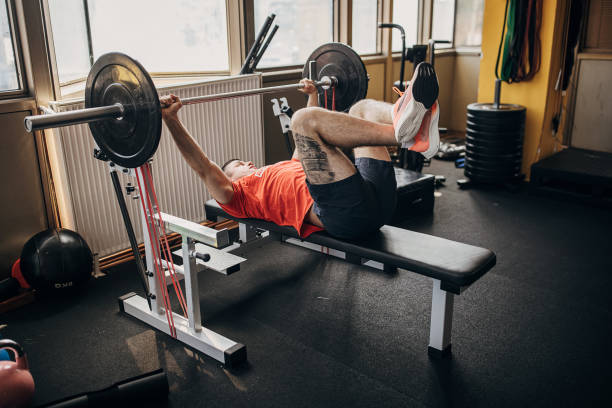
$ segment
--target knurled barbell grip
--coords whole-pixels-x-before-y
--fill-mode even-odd
[[[124,113],[124,107],[118,103],[112,105],[97,107],[76,110],[72,111],[43,115],[29,116],[25,117],[24,121],[25,129],[29,132],[44,129],[97,121],[101,120],[114,119],[121,117]]]
[[[199,96],[184,98],[181,99],[181,103],[184,105],[196,104],[200,103],[216,101],[238,97],[279,92],[290,90],[300,89],[304,87],[300,82],[295,84],[282,85],[264,88],[248,89],[224,93]],[[333,86],[336,86],[338,81],[335,77],[325,76],[318,81],[314,81],[314,85],[323,87],[324,89],[328,89]],[[167,105],[161,104],[162,108],[167,107]]]

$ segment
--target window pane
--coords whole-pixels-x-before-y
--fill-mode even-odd
[[[453,41],[454,17],[455,0],[434,0],[433,6],[432,29],[432,38],[435,40],[440,40]],[[435,46],[438,48],[447,48],[453,46],[450,44],[440,44]]]
[[[405,37],[406,47],[409,47],[417,43],[418,21],[418,12],[419,0],[405,0],[399,1],[397,0],[393,2],[393,13],[392,22],[401,25],[405,31]],[[392,29],[392,51],[401,51],[401,35],[398,29]]]
[[[85,78],[88,74],[90,67],[89,51],[88,47],[83,4],[83,0],[48,0],[49,7],[58,74],[60,84],[77,79]]]
[[[0,6],[0,87],[0,91],[8,91],[20,89],[16,66],[16,61],[11,30],[9,23],[8,14],[6,6],[6,2],[3,1]]]
[[[257,67],[265,67],[295,65],[303,65],[310,54],[320,45],[333,41],[333,0],[254,0],[254,12],[255,36],[259,31],[268,15],[274,13],[276,17],[273,24],[279,24],[279,29],[259,63]]]
[[[377,52],[377,41],[378,21],[378,0],[353,0],[352,7],[352,47],[360,54],[373,54]]]
[[[122,52],[136,59],[150,72],[194,72],[224,70],[229,70],[227,31],[225,0],[182,0],[178,1],[156,0],[89,0],[89,10],[93,50],[95,59],[106,52],[117,51]]]
[[[482,28],[484,8],[484,0],[457,0],[456,7],[457,7],[456,16],[455,46],[480,46],[482,41]]]

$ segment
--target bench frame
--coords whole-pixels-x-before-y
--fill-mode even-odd
[[[430,337],[428,349],[429,354],[436,357],[451,357],[451,337],[454,301],[455,294],[443,289],[443,284],[440,280],[432,278],[432,300],[430,322]],[[391,273],[397,272],[397,267],[384,264],[378,261],[368,259],[330,247],[320,245],[280,233],[270,232],[246,223],[239,221],[239,241],[236,245],[253,244],[258,241],[272,238],[285,243],[294,245],[339,258],[351,263],[365,266]],[[460,288],[458,292],[462,292],[465,288]]]
[[[218,231],[162,212],[161,221],[156,207],[151,215],[141,208],[141,213],[146,261],[146,272],[149,292],[144,297],[129,293],[119,298],[119,306],[122,311],[170,335],[163,304],[158,300],[162,298],[162,290],[156,282],[153,249],[146,229],[147,221],[152,219],[158,226],[162,221],[167,230],[181,234],[183,247],[173,253],[183,259],[183,265],[173,265],[177,279],[185,279],[185,296],[187,304],[187,317],[172,312],[177,339],[228,366],[237,365],[246,360],[246,346],[229,339],[203,326],[197,275],[201,270],[208,269],[227,275],[237,271],[245,259],[231,252],[243,253],[254,245],[260,246],[264,240],[274,239],[289,244],[296,245],[343,259],[349,262],[393,273],[398,270],[398,266],[364,258],[360,255],[317,243],[315,239],[302,239],[283,231],[269,231],[265,229],[270,224],[262,224],[256,220],[235,219],[239,224],[237,242],[231,243],[228,230]],[[451,336],[454,300],[454,294],[459,294],[470,285],[461,286],[433,278],[429,349],[429,355],[445,357],[451,355]],[[168,261],[162,261],[165,285],[172,285],[169,270],[171,266]],[[222,214],[208,215],[210,220],[233,218]],[[138,194],[150,195],[145,182]],[[126,173],[134,177],[140,169],[130,169]],[[334,246],[334,241],[323,241]],[[204,261],[204,254],[211,257]],[[338,241],[337,245],[342,246],[343,242]]]
[[[229,252],[229,233],[227,229],[217,230],[161,212],[161,221],[156,207],[153,203],[153,215],[140,206],[146,262],[146,273],[149,292],[144,297],[131,292],[118,298],[119,307],[121,311],[171,336],[171,334],[162,299],[163,293],[155,274],[154,255],[153,248],[147,229],[147,220],[151,220],[159,226],[162,221],[167,231],[171,231],[181,235],[182,243],[181,249],[173,253],[183,258],[183,265],[173,264],[177,279],[185,279],[185,296],[187,317],[171,311],[175,329],[176,339],[213,358],[229,367],[240,364],[246,360],[246,346],[229,339],[203,326],[200,303],[200,295],[197,275],[201,270],[208,269],[227,275],[239,270],[240,264],[247,260]],[[167,260],[161,260],[164,277],[160,280],[168,286],[173,286],[169,270],[171,266]],[[148,188],[147,183],[143,183],[139,192],[143,195],[149,195],[151,202],[155,202]],[[123,172],[135,178],[140,169],[127,169]],[[205,254],[211,258],[205,262],[200,259]]]

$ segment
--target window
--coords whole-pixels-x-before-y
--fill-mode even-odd
[[[481,46],[482,40],[482,29],[484,9],[484,0],[456,0],[456,10],[455,47],[470,47]]]
[[[228,44],[225,0],[183,0],[172,2],[164,0],[67,0],[49,0],[49,4],[60,82],[85,77],[89,69],[89,54],[95,59],[108,52],[122,52],[139,61],[148,72],[165,73],[186,73],[229,70]],[[86,11],[82,4],[88,5]]]
[[[360,54],[375,54],[378,50],[377,43],[378,25],[378,0],[353,0],[352,7],[352,47]]]
[[[50,17],[51,22],[56,60],[60,84],[66,83],[75,80],[81,80],[87,76],[91,66],[90,55],[83,0],[48,0]]]
[[[0,92],[5,92],[16,91],[21,89],[20,79],[17,67],[17,60],[15,50],[15,43],[13,37],[9,16],[10,10],[7,6],[7,3],[4,1],[0,3],[0,88]]]
[[[397,0],[393,2],[393,11],[392,22],[401,25],[405,31],[405,39],[406,47],[409,47],[417,43],[419,14],[419,0]],[[401,36],[398,30],[394,29],[392,31],[392,49],[394,52],[401,51],[402,44],[401,41]]]
[[[254,0],[254,33],[258,33],[268,15],[274,13],[276,17],[272,25],[278,24],[279,28],[276,34],[259,63],[257,68],[298,65],[304,65],[307,59],[314,49],[323,44],[333,41],[333,0]]]
[[[435,40],[450,41],[450,44],[441,44],[436,46],[436,48],[448,48],[452,47],[455,17],[455,0],[434,0],[433,5],[432,28],[432,38]]]

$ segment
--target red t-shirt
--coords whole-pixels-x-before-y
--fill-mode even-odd
[[[253,174],[243,177],[232,183],[234,192],[232,199],[229,203],[220,205],[228,214],[240,218],[256,218],[272,222],[278,225],[294,227],[301,237],[305,238],[314,232],[322,230],[320,227],[305,223],[304,220],[314,201],[309,192],[305,181],[306,177],[301,164],[298,160],[293,159],[260,168]]]

